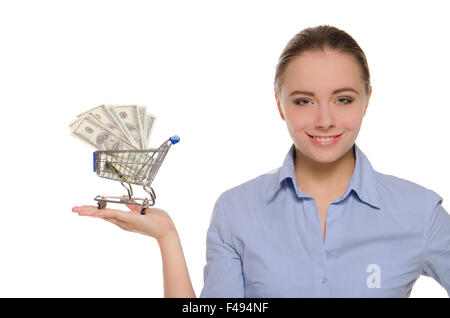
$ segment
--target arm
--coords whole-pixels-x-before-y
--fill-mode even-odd
[[[241,257],[233,242],[230,226],[230,220],[227,214],[231,211],[231,208],[222,194],[216,202],[208,230],[206,243],[207,247],[206,254],[207,263],[204,267],[204,286],[199,297],[216,298],[214,297],[235,298],[241,298],[245,297],[244,280]]]
[[[441,199],[434,208],[430,216],[426,233],[425,250],[425,259],[422,274],[431,277],[446,289],[448,295],[450,296],[450,216],[441,205],[442,199]]]
[[[164,237],[158,240],[158,242],[161,252],[163,268],[164,286],[164,297],[168,298],[171,297],[195,298],[196,296],[192,286],[190,278],[178,234],[175,230]]]

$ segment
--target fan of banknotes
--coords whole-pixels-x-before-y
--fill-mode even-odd
[[[90,145],[98,150],[143,150],[149,148],[149,143],[152,130],[156,118],[154,115],[147,113],[145,106],[131,105],[100,105],[78,115],[76,119],[70,123],[70,131],[72,136]]]

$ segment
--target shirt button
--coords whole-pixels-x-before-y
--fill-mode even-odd
[[[324,277],[320,279],[321,284],[326,284],[327,283],[327,279],[328,278]]]

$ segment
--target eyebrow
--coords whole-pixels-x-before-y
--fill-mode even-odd
[[[315,96],[315,94],[313,92],[307,91],[296,90],[292,92],[287,96],[289,97],[293,95],[300,94],[302,94],[310,96]],[[359,95],[359,93],[354,89],[350,87],[343,87],[345,88],[340,88],[333,91],[332,94],[336,94],[345,91],[351,91]]]

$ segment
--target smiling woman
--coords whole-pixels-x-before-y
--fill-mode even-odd
[[[363,119],[366,114],[372,90],[368,65],[365,55],[355,40],[343,31],[327,24],[302,30],[294,36],[280,56],[275,75],[274,92],[276,103],[281,119],[285,122],[293,143],[286,155],[281,167],[223,192],[216,201],[207,234],[207,263],[204,268],[204,286],[200,297],[408,297],[415,281],[421,275],[431,276],[450,293],[450,216],[441,205],[443,199],[438,194],[415,183],[375,171],[367,158],[356,143]],[[165,211],[151,207],[145,216],[134,210],[130,212],[108,209],[99,212],[93,205],[73,208],[80,215],[100,216],[126,230],[145,234],[156,238],[159,244],[163,261],[164,289],[166,297],[195,297],[175,225]]]
[[[302,30],[289,41],[279,58],[274,79],[274,94],[281,119],[285,121],[293,143],[281,167],[273,173],[267,173],[222,193],[215,206],[207,238],[207,263],[204,270],[205,282],[201,297],[218,297],[404,297],[409,295],[414,282],[420,274],[432,276],[450,293],[450,280],[447,274],[450,268],[450,218],[441,205],[442,198],[432,191],[411,182],[374,171],[368,159],[355,143],[368,107],[372,89],[366,56],[355,40],[345,32],[328,24]],[[377,276],[367,270],[372,268],[377,268]]]

